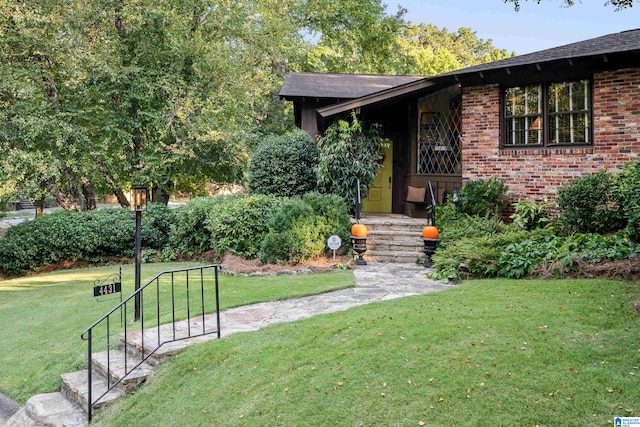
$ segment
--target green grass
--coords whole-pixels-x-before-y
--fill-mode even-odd
[[[16,279],[0,281],[0,323],[2,330],[0,341],[0,391],[21,403],[35,394],[57,390],[60,386],[60,374],[86,368],[86,343],[80,339],[81,332],[113,307],[118,301],[96,302],[92,292],[93,282],[119,270],[117,266],[112,266],[34,275]],[[350,270],[327,274],[246,278],[240,277],[220,276],[220,301],[222,309],[258,302],[302,296],[353,286],[353,276]],[[142,264],[142,284],[161,271],[197,265],[193,263]],[[133,265],[124,265],[123,270],[123,295],[127,297],[133,290]],[[161,285],[161,294],[168,295],[167,283]],[[178,302],[184,304],[186,294],[179,293]],[[151,303],[151,298],[145,298],[145,307]],[[185,279],[177,279],[177,284],[183,283]]]
[[[640,320],[631,307],[639,294],[637,283],[601,280],[545,281],[486,280],[467,282],[456,288],[439,293],[382,302],[248,333],[236,334],[222,340],[192,347],[161,367],[142,389],[118,402],[96,418],[96,426],[264,426],[361,426],[463,425],[468,426],[609,426],[614,417],[640,414]]]

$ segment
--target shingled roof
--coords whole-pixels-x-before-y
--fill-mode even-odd
[[[611,34],[562,46],[522,55],[466,68],[436,76],[440,77],[458,75],[515,67],[547,63],[557,61],[578,59],[604,55],[624,53],[640,53],[640,29],[634,29]]]
[[[544,69],[547,64],[554,64],[565,63],[567,67],[571,67],[571,61],[583,61],[580,66],[588,66],[585,61],[600,57],[604,57],[599,63],[606,63],[609,56],[623,57],[631,59],[630,63],[636,64],[640,62],[640,28],[607,35],[579,42],[479,65],[404,83],[394,87],[383,89],[378,92],[363,95],[360,99],[346,100],[337,104],[327,106],[316,110],[321,117],[328,117],[354,108],[361,107],[387,101],[398,96],[406,96],[412,92],[415,94],[423,92],[429,88],[438,88],[444,85],[460,82],[464,84],[470,84],[485,81],[486,74],[498,74],[505,70],[510,74],[510,69],[514,71],[528,69],[532,67]]]
[[[424,77],[416,76],[382,75],[356,74],[305,73],[290,73],[287,78],[279,94],[281,99],[299,98],[304,97],[345,99],[354,99],[387,89],[422,79]]]

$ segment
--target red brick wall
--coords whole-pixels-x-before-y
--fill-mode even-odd
[[[536,149],[500,149],[500,88],[496,85],[462,88],[462,174],[465,179],[475,179],[495,177],[504,181],[516,198],[530,197],[539,200],[544,196],[555,197],[557,191],[564,183],[577,176],[596,173],[604,169],[611,171],[632,160],[640,160],[640,69],[627,69],[594,74],[593,86],[593,136],[594,142],[593,147]]]

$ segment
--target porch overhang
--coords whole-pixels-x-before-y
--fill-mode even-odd
[[[361,108],[392,101],[396,101],[405,97],[413,96],[417,93],[428,91],[436,86],[436,81],[429,78],[425,78],[420,80],[377,92],[360,98],[339,103],[316,109],[316,112],[322,120],[340,114]]]

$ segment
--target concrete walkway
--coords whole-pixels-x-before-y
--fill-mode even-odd
[[[221,335],[224,337],[240,332],[254,331],[278,323],[289,322],[312,317],[317,315],[337,312],[365,304],[444,290],[455,286],[429,279],[430,269],[426,269],[418,264],[372,263],[366,266],[358,266],[354,271],[356,287],[307,297],[281,301],[275,301],[249,305],[222,311],[220,315],[221,321]],[[18,407],[5,398],[0,401],[0,420],[0,426],[4,426],[5,422]],[[158,352],[158,356],[173,354],[189,344],[187,340],[162,345]],[[215,339],[215,334],[193,339],[192,343]],[[157,333],[149,331],[149,336],[144,342],[150,342]]]

